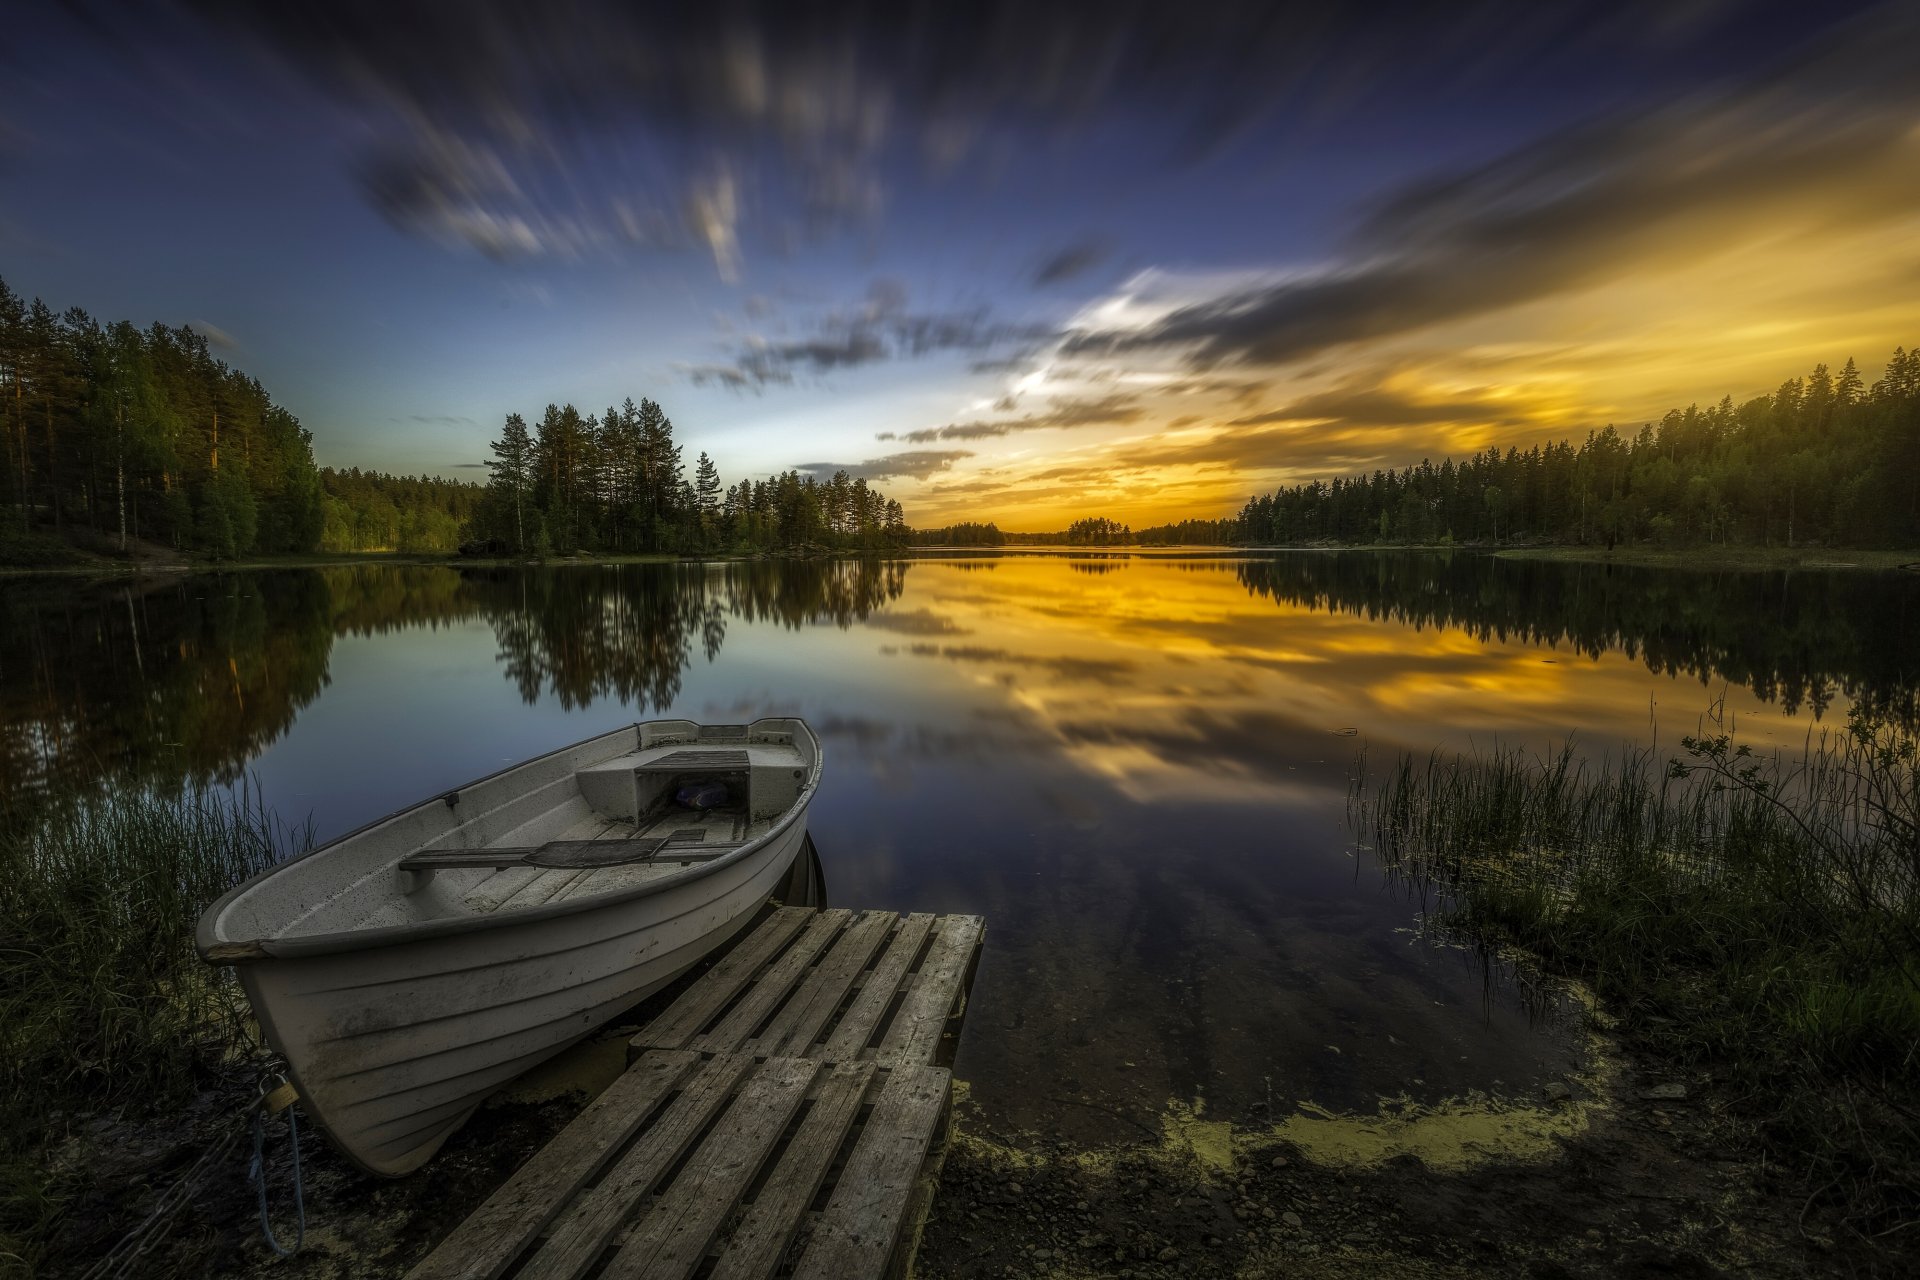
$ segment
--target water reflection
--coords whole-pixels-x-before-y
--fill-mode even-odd
[[[1912,634],[1920,617],[1920,578],[1870,574],[1706,575],[1365,553],[1201,560],[1050,557],[563,567],[534,571],[372,568],[206,576],[128,587],[12,583],[0,589],[0,797],[10,803],[99,785],[224,780],[252,770],[281,814],[328,836],[507,763],[640,717],[806,715],[823,735],[830,763],[811,821],[839,904],[987,914],[991,930],[959,1067],[992,1122],[1092,1140],[1157,1129],[1170,1098],[1225,1118],[1277,1117],[1304,1103],[1363,1110],[1383,1095],[1433,1102],[1481,1089],[1521,1091],[1574,1065],[1574,1043],[1504,995],[1489,1003],[1475,959],[1419,937],[1414,903],[1351,848],[1343,810],[1355,752],[1581,736],[1597,746],[1688,728],[1720,684],[1750,733],[1788,744],[1850,697],[1913,713]]]
[[[1819,716],[1839,693],[1916,724],[1916,634],[1920,634],[1920,574],[1804,571],[1699,573],[1597,564],[1568,564],[1460,554],[1335,552],[1192,566],[1231,571],[1248,590],[1284,603],[1428,627],[1458,628],[1481,642],[1510,640],[1567,649],[1594,659],[1614,650],[1643,661],[1652,672],[1737,684],[1791,712],[1806,708]]]
[[[571,709],[611,696],[643,713],[672,703],[696,654],[712,662],[725,640],[728,618],[795,628],[823,624],[849,627],[899,595],[908,565],[873,560],[559,569],[545,572],[378,566],[265,573],[215,574],[114,585],[18,581],[0,588],[0,806],[77,793],[109,782],[161,786],[233,782],[247,763],[284,734],[327,684],[334,641],[486,622],[495,633],[498,666],[529,705],[548,697]]]

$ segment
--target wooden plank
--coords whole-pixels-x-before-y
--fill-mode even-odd
[[[879,1048],[877,1059],[887,1065],[931,1062],[949,1014],[953,1010],[970,963],[983,934],[984,922],[979,916],[947,916],[940,919],[936,937],[914,983]]]
[[[852,914],[847,908],[819,911],[802,934],[782,956],[757,977],[736,1005],[712,1031],[693,1040],[688,1047],[708,1053],[730,1052],[744,1043],[805,975],[812,963],[847,923]]]
[[[646,859],[660,850],[666,842],[661,836],[612,840],[556,840],[537,846],[506,846],[471,849],[424,850],[402,858],[398,865],[401,870],[448,869],[475,867],[501,867],[525,865],[569,869],[622,864]]]
[[[627,1141],[673,1087],[700,1061],[696,1053],[651,1053],[633,1065],[517,1171],[408,1274],[408,1280],[495,1280],[612,1154]]]
[[[799,1108],[819,1066],[805,1059],[775,1058],[766,1062],[752,1077],[687,1164],[601,1274],[602,1280],[686,1280],[703,1260],[711,1242]]]
[[[629,1043],[634,1050],[683,1048],[691,1040],[816,913],[810,908],[781,908],[684,991],[667,1010],[657,1017]]]
[[[822,1050],[808,1056],[818,1056],[828,1061],[851,1061],[859,1058],[906,976],[934,920],[931,914],[914,913],[904,919],[886,950]]]
[[[905,1064],[892,1071],[800,1259],[794,1280],[844,1280],[855,1276],[880,1277],[893,1254],[917,1178],[949,1096],[951,1074],[943,1068]]]
[[[868,911],[853,923],[812,971],[788,1003],[758,1037],[760,1051],[769,1055],[802,1054],[819,1036],[877,950],[889,936],[898,916],[893,912]]]
[[[823,1073],[812,1106],[770,1176],[730,1237],[708,1280],[763,1280],[772,1275],[820,1188],[860,1108],[876,1070],[871,1063],[841,1063],[829,1065]]]
[[[692,1080],[651,1129],[644,1133],[613,1165],[599,1184],[577,1199],[558,1222],[548,1240],[517,1275],[515,1280],[575,1280],[595,1263],[632,1209],[684,1152],[722,1106],[754,1060],[748,1053],[713,1058]]]
[[[888,1270],[888,1280],[911,1280],[912,1266],[934,1201],[937,1196],[945,1163],[952,1147],[953,1125],[952,1091],[950,1087],[947,1104],[936,1122],[931,1148],[922,1164],[906,1206]]]

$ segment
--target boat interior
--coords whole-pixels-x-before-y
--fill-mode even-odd
[[[798,720],[768,719],[749,725],[699,725],[689,721],[659,721],[615,732],[476,782],[354,834],[269,878],[235,904],[233,925],[250,915],[270,937],[387,927],[533,908],[584,896],[619,892],[711,862],[770,832],[799,802],[818,774],[818,752],[812,733]]]
[[[402,900],[418,899],[428,885],[453,871],[464,883],[442,886],[458,893],[458,914],[478,914],[536,906],[585,895],[617,892],[717,858],[770,831],[800,797],[811,763],[787,733],[780,742],[740,729],[737,741],[708,727],[696,740],[657,741],[575,772],[576,794],[480,850],[425,850],[401,861]],[[419,919],[403,900],[373,914],[394,919],[363,919],[361,927]],[[444,904],[445,892],[432,900]]]

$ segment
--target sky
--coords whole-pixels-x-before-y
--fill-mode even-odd
[[[1097,514],[1135,524],[1224,515],[1276,485],[1637,425],[1673,407],[1762,394],[1816,363],[1856,358],[1870,383],[1894,348],[1920,339],[1920,3],[1793,5],[1719,0],[1434,4],[1028,3],[546,3],[253,5],[231,0],[72,0],[27,11],[0,52],[0,275],[18,292],[110,319],[191,324],[305,423],[321,464],[476,479],[504,415],[570,401],[586,412],[647,395],[663,405],[688,453],[710,452],[728,483],[793,468],[867,476],[923,527],[972,518],[1038,531]]]

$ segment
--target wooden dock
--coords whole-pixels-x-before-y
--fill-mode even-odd
[[[631,1041],[629,1068],[409,1273],[410,1280],[574,1280],[578,1277],[743,1280],[789,1275],[812,1280],[905,1276],[945,1153],[951,1098],[950,1054],[985,931],[980,917],[780,908],[732,948]]]

